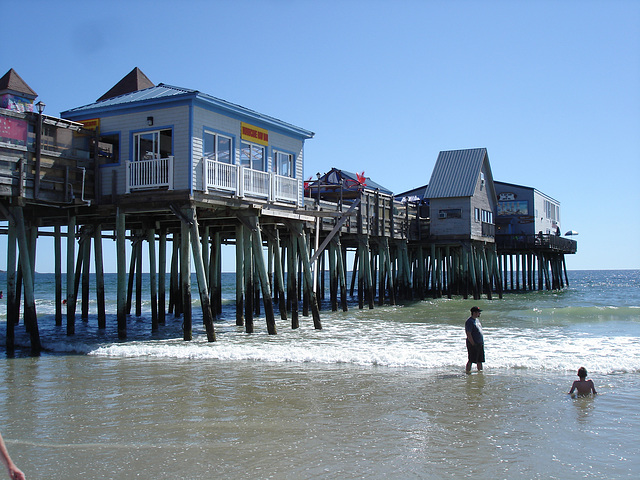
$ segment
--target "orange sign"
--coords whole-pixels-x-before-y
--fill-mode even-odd
[[[100,122],[100,118],[95,118],[97,119],[93,119],[83,120],[78,123],[82,123],[85,129],[93,130],[97,130],[99,128]]]
[[[268,138],[269,134],[268,131],[245,123],[241,122],[241,138],[248,141],[257,143],[263,145],[268,146]]]

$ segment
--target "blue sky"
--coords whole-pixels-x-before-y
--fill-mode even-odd
[[[561,201],[561,231],[578,230],[578,254],[566,256],[568,269],[640,268],[640,1],[537,1],[287,0],[257,1],[113,1],[105,2],[2,0],[3,41],[0,45],[0,76],[12,67],[39,95],[50,115],[95,101],[137,65],[153,82],[192,88],[292,123],[317,133],[305,146],[305,178],[336,167],[365,174],[396,193],[427,183],[440,150],[487,147],[494,179],[533,187]],[[38,255],[38,271],[52,271],[49,255]],[[0,251],[5,251],[6,239],[1,238]]]

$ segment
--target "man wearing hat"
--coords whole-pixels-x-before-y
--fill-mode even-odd
[[[479,319],[482,310],[475,306],[470,309],[471,315],[467,320],[465,324],[466,339],[466,343],[468,354],[468,361],[466,365],[466,372],[470,373],[473,362],[476,363],[478,371],[482,371],[482,364],[485,360],[484,349],[484,343],[481,323]]]

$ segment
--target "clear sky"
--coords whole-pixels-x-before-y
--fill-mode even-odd
[[[154,82],[195,89],[308,129],[317,134],[305,144],[305,178],[335,167],[360,172],[397,193],[428,183],[439,150],[487,147],[494,179],[534,187],[561,202],[561,231],[578,230],[578,254],[567,256],[567,269],[640,269],[640,0],[516,1],[343,0],[199,1],[66,1],[2,0],[2,41],[0,45],[0,76],[12,67],[39,95],[49,115],[93,102],[137,66]],[[53,272],[50,256],[39,252],[36,269]],[[6,238],[0,238],[0,251],[6,252]],[[0,268],[5,268],[5,255],[0,255]]]

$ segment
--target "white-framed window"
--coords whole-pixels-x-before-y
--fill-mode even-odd
[[[476,222],[480,222],[481,221],[480,210],[480,209],[476,207],[474,210],[474,217]]]
[[[295,173],[294,156],[289,153],[278,151],[274,151],[275,169],[275,173],[282,176],[291,177],[295,177]]]
[[[165,130],[160,130],[144,132],[134,134],[134,150],[133,161],[167,158],[172,155],[172,132],[169,128]]]
[[[265,149],[263,146],[246,142],[241,142],[240,159],[241,165],[256,170],[265,171]]]
[[[232,163],[232,138],[230,137],[213,132],[205,130],[203,141],[203,155],[205,158],[224,163]]]
[[[486,223],[493,224],[493,212],[485,210],[482,210],[482,222]]]

